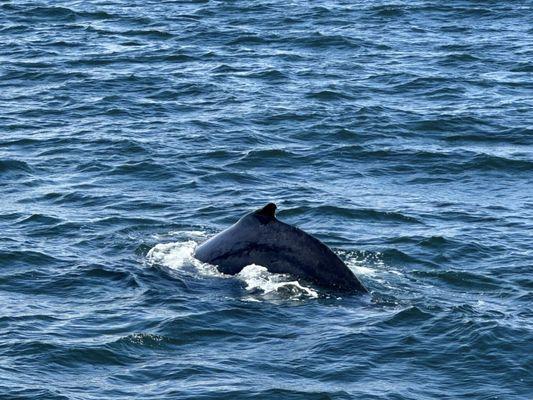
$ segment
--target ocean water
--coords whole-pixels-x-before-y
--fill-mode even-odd
[[[0,1],[0,399],[533,399],[533,3],[529,1],[117,1]],[[270,200],[278,203],[278,217],[319,237],[348,264],[370,291],[370,295],[332,295],[288,276],[271,274],[262,266],[250,265],[234,278],[192,259],[195,246]]]

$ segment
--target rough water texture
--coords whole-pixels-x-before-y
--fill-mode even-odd
[[[533,391],[532,235],[533,229],[533,6],[531,1],[366,2],[360,1],[9,1],[1,0],[0,13],[0,399],[531,399]],[[268,274],[262,266],[251,265],[236,277],[227,277],[189,257],[200,242],[270,200],[279,204],[279,217],[314,234],[334,249],[372,292],[367,296],[329,297],[288,277]]]

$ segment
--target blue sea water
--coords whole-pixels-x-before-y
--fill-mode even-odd
[[[1,1],[0,15],[0,399],[533,399],[533,3],[529,1],[135,1]],[[271,274],[257,265],[232,278],[191,258],[197,244],[269,201],[277,202],[280,218],[321,238],[347,263],[371,292],[369,296],[332,295],[287,276]]]

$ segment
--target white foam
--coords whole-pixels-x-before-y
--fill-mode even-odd
[[[174,269],[179,269],[191,258],[197,243],[193,241],[188,241],[186,242],[164,243],[158,244],[149,251],[147,255],[149,262],[154,263],[158,263]]]
[[[372,277],[376,275],[378,271],[369,267],[365,260],[349,259],[347,260],[346,261],[346,265],[353,271],[356,276],[360,276],[359,275]]]
[[[198,244],[190,239],[189,241],[181,242],[161,243],[156,245],[148,252],[147,257],[149,264],[159,264],[175,270],[180,270],[188,266],[193,266],[199,273],[203,275],[225,277],[225,275],[219,272],[216,267],[209,264],[203,263],[195,258],[193,255]]]
[[[265,294],[277,292],[283,294],[287,294],[291,297],[305,297],[318,298],[318,293],[314,290],[302,285],[296,280],[289,280],[288,276],[284,274],[280,274],[270,273],[266,267],[254,264],[252,264],[243,268],[243,270],[237,274],[237,278],[243,281],[246,285],[246,290],[252,292],[258,290]]]
[[[401,271],[395,270],[388,266],[383,262],[381,253],[371,253],[363,256],[362,258],[356,257],[352,255],[347,255],[346,264],[357,276],[361,275],[378,281],[386,274],[391,274],[399,276],[405,275]]]

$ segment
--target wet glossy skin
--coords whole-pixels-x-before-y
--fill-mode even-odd
[[[203,262],[216,265],[221,272],[229,274],[237,274],[246,266],[252,264],[262,265],[274,273],[287,273],[321,287],[336,291],[368,292],[352,272],[333,251],[316,238],[295,227],[279,221],[274,215],[275,205],[270,204],[261,209],[246,215],[235,224],[216,235],[198,247],[195,253],[195,257]]]

